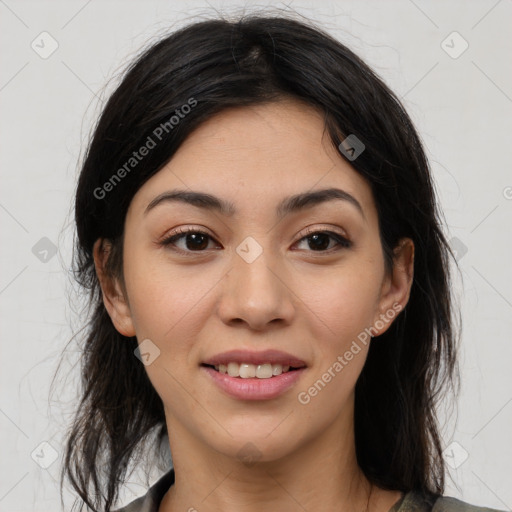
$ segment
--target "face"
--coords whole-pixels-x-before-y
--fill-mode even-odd
[[[411,253],[398,253],[396,270],[387,273],[380,239],[377,213],[370,186],[330,144],[321,113],[291,100],[277,103],[226,110],[203,124],[185,141],[170,162],[140,188],[131,203],[126,217],[123,257],[126,300],[103,297],[117,330],[128,336],[136,335],[146,355],[148,376],[164,404],[171,441],[186,433],[198,445],[235,458],[251,446],[262,460],[273,460],[301,449],[314,439],[351,429],[354,388],[369,348],[369,333],[377,336],[387,329],[407,300],[411,280],[410,265]],[[173,195],[178,191],[208,194],[210,198]]]

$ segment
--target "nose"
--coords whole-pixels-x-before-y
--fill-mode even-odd
[[[242,325],[256,331],[260,331],[280,326],[289,325],[292,321],[295,311],[293,299],[294,295],[283,266],[274,259],[267,258],[265,249],[257,259],[249,263],[234,252],[232,267],[224,278],[218,306],[218,313],[222,321],[226,324],[232,326]]]

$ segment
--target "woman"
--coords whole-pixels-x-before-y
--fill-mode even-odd
[[[76,194],[76,269],[79,282],[90,291],[92,307],[82,371],[85,390],[68,440],[63,476],[68,478],[80,497],[79,509],[113,510],[129,464],[139,462],[151,435],[156,434],[155,454],[162,454],[161,442],[168,443],[173,465],[145,495],[119,511],[132,512],[299,510],[332,511],[487,510],[444,497],[444,466],[435,410],[441,392],[454,381],[456,362],[449,275],[450,249],[443,234],[428,165],[418,136],[399,101],[370,69],[348,49],[317,28],[289,18],[249,16],[234,22],[214,20],[191,24],[150,47],[132,65],[103,110],[84,160]]]

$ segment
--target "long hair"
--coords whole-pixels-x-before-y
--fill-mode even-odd
[[[134,355],[137,339],[124,337],[115,328],[105,308],[93,260],[93,243],[101,237],[113,243],[106,272],[122,281],[123,228],[127,209],[136,191],[171,159],[183,140],[203,122],[226,108],[254,105],[291,97],[322,111],[330,140],[336,148],[351,133],[365,145],[365,151],[351,164],[370,184],[377,209],[381,241],[387,266],[392,265],[393,249],[401,237],[410,237],[415,245],[414,278],[408,304],[377,343],[371,343],[367,360],[355,388],[355,438],[358,463],[368,480],[384,488],[405,491],[415,490],[430,496],[444,491],[444,468],[436,405],[443,391],[453,384],[456,373],[456,340],[450,284],[450,248],[444,236],[429,166],[417,132],[399,100],[360,58],[338,41],[313,24],[280,15],[245,15],[232,22],[221,18],[195,22],[166,36],[141,53],[128,69],[103,108],[84,157],[75,195],[76,234],[73,261],[76,280],[89,293],[89,309],[81,363],[82,393],[67,441],[60,488],[67,476],[83,505],[95,511],[108,511],[117,498],[130,461],[137,463],[145,456],[141,448],[153,432],[162,440],[167,434],[162,401],[150,383],[143,365]],[[150,139],[155,145],[142,160],[130,161],[134,153]]]

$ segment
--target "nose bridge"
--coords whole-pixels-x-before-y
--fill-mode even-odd
[[[290,297],[291,293],[285,284],[284,276],[278,274],[283,271],[283,267],[276,256],[270,248],[266,248],[252,237],[247,237],[237,247],[233,255],[232,265],[225,281],[219,309],[223,322],[243,321],[254,328],[261,329],[268,323],[277,319],[290,321],[293,314],[293,305]]]
[[[237,256],[233,258],[233,269],[237,274],[237,280],[244,285],[240,288],[254,295],[260,287],[263,293],[275,293],[278,291],[276,285],[276,258],[273,257],[270,250],[263,251],[263,247],[259,255],[252,246],[247,253],[241,255],[242,249],[242,244],[237,250]]]

